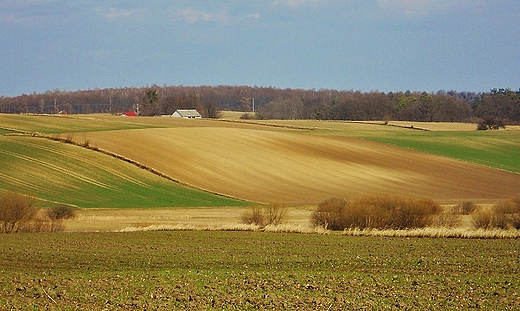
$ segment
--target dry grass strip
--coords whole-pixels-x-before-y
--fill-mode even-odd
[[[388,230],[368,229],[364,230],[356,229],[349,229],[339,233],[340,235],[351,236],[382,237],[417,238],[448,238],[471,239],[516,239],[520,238],[520,230],[507,230],[495,229],[489,230],[479,229],[475,230],[463,229],[433,228],[421,228],[417,229],[397,230]],[[243,224],[220,226],[206,226],[184,225],[181,224],[177,225],[165,225],[131,226],[115,231],[119,232],[156,231],[246,231],[259,232],[282,233],[311,234],[330,234],[334,232],[321,227],[318,227],[310,229],[288,224],[276,225],[269,225],[263,228],[257,225]]]
[[[360,236],[383,237],[398,237],[429,238],[451,238],[474,239],[516,239],[520,238],[520,230],[489,229],[476,229],[476,230],[452,228],[436,228],[429,227],[425,228],[409,229],[405,230],[367,229],[362,230],[358,229],[347,229],[342,232],[343,235],[350,236]]]
[[[263,227],[252,224],[240,224],[217,226],[200,226],[179,224],[177,225],[159,225],[137,226],[131,226],[115,231],[118,232],[127,232],[150,231],[243,231],[260,232],[283,233],[313,234],[327,234],[331,231],[321,227],[317,227],[312,229],[304,228],[305,227],[286,224],[278,225],[270,225]]]

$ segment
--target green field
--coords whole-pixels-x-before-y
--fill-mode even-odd
[[[517,126],[510,130],[488,131],[477,131],[475,126],[468,130],[458,130],[459,126],[447,123],[444,130],[442,124],[435,124],[437,130],[425,131],[402,127],[384,126],[379,123],[369,124],[342,122],[289,121],[272,122],[276,124],[285,124],[303,126],[319,129],[311,132],[316,134],[341,135],[369,140],[415,150],[499,169],[517,173],[520,173],[520,131]],[[423,123],[426,128],[428,123]]]
[[[27,234],[5,235],[0,240],[0,308],[6,310],[175,310],[253,310],[257,309],[274,310],[467,310],[471,309],[494,310],[518,310],[520,306],[520,240],[484,240],[351,237],[336,235],[310,235],[252,232],[176,232],[97,233],[65,234]]]
[[[520,173],[520,131],[518,126],[509,127],[508,130],[490,131],[476,131],[476,125],[462,125],[450,123],[425,123],[415,122],[416,128],[422,127],[427,128],[433,124],[434,130],[425,131],[413,129],[408,126],[383,126],[383,122],[373,122],[369,123],[355,122],[299,120],[267,120],[259,122],[271,125],[297,127],[308,127],[310,135],[340,135],[359,138],[392,145],[482,165],[517,173]]]
[[[67,204],[85,208],[97,207],[110,208],[128,207],[133,208],[164,207],[235,206],[247,205],[242,201],[234,200],[187,187],[148,172],[133,165],[106,155],[73,145],[44,139],[24,136],[0,136],[0,190],[7,190],[21,192],[41,199],[39,206],[48,206],[56,203]]]
[[[429,153],[452,158],[518,173],[520,173],[520,131],[491,131],[457,132],[454,131],[446,132],[433,131],[429,132],[403,129],[398,132],[386,131],[377,136],[367,135],[363,137],[378,142],[385,143]]]

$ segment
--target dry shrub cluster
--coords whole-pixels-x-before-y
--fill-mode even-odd
[[[36,216],[38,211],[34,204],[34,200],[17,193],[7,191],[0,196],[0,231],[6,233],[13,233],[25,231],[29,228],[31,223]]]
[[[40,231],[57,232],[64,230],[63,221],[67,219],[73,219],[76,214],[76,210],[70,206],[64,205],[57,205],[57,206],[44,210],[41,216],[40,221],[44,226]]]
[[[467,201],[457,205],[454,212],[455,212],[461,215],[469,215],[475,212],[479,207],[478,205],[472,202]]]
[[[66,219],[74,218],[75,214],[75,209],[65,205],[60,205],[47,209],[38,209],[35,205],[33,199],[14,192],[8,192],[3,193],[0,197],[0,232],[6,233],[29,232],[52,232],[63,231],[63,220]]]
[[[443,208],[441,212],[435,218],[433,222],[434,227],[451,228],[455,228],[460,226],[462,222],[462,214],[455,208]]]
[[[273,204],[262,207],[254,206],[249,210],[244,213],[241,218],[242,223],[247,224],[251,224],[256,225],[260,227],[264,227],[270,225],[278,225],[282,224],[285,219],[287,212],[287,207],[277,204]]]
[[[472,216],[473,226],[478,229],[520,229],[520,196],[512,199],[500,202],[488,209],[478,209]]]
[[[333,198],[325,201],[319,204],[316,210],[311,216],[311,223],[315,226],[319,226],[333,230],[342,230],[350,228],[367,229],[367,228],[380,229],[401,229],[420,228],[432,224],[435,215],[442,211],[438,203],[428,199],[417,199],[398,196],[386,195],[368,195],[351,201],[341,198]]]
[[[435,227],[450,228],[456,228],[460,226],[462,222],[462,215],[469,215],[475,212],[480,207],[472,202],[464,202],[454,206],[449,206],[443,207],[441,212],[435,217],[433,224]]]

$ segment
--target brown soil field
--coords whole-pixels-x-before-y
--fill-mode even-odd
[[[171,177],[196,187],[252,201],[284,204],[289,206],[315,204],[335,196],[349,197],[374,193],[388,193],[430,198],[443,203],[457,203],[468,200],[480,203],[491,202],[517,195],[520,188],[520,175],[383,144],[342,136],[329,135],[319,131],[309,135],[309,131],[265,126],[251,124],[205,120],[167,120],[169,128],[97,132],[77,134],[75,138],[89,140],[90,144],[116,153],[158,170]]]

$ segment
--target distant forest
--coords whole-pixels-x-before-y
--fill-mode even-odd
[[[130,110],[144,116],[171,114],[178,109],[197,109],[204,117],[218,118],[221,110],[231,110],[244,112],[244,118],[253,116],[253,110],[257,119],[309,119],[332,120],[396,120],[442,122],[463,122],[490,119],[499,120],[504,124],[520,124],[520,91],[502,88],[479,93],[471,92],[439,91],[434,93],[422,92],[391,92],[387,93],[376,91],[369,92],[321,89],[320,90],[282,89],[271,87],[229,86],[162,86],[155,85],[144,87],[133,87],[69,91],[54,90],[43,93],[24,94],[16,97],[0,97],[0,113],[50,114],[60,113],[75,114],[104,113],[119,114]]]

